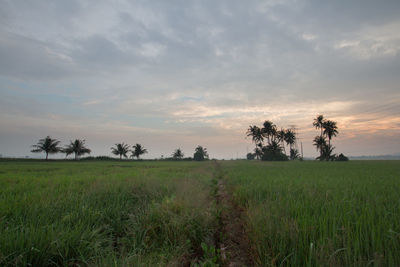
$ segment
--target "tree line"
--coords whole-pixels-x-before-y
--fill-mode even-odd
[[[60,146],[60,141],[49,136],[48,136],[44,138],[39,140],[36,144],[32,146],[31,152],[36,153],[45,153],[45,159],[48,160],[49,154],[65,153],[66,157],[74,153],[74,159],[78,160],[80,156],[91,153],[91,150],[85,146],[85,140],[78,139],[69,142],[71,143],[63,147]],[[127,158],[129,153],[131,153],[130,157],[140,159],[140,156],[148,152],[142,145],[137,143],[131,147],[130,145],[123,143],[118,143],[113,147],[111,147],[111,153],[119,157],[122,161],[122,157]],[[208,160],[209,156],[206,148],[199,145],[195,149],[193,160],[199,161]],[[184,154],[180,148],[177,148],[172,154],[172,160],[180,160],[184,159]],[[192,158],[188,158],[186,159],[192,160]]]
[[[246,133],[247,136],[252,138],[252,141],[255,145],[254,153],[248,153],[246,158],[250,160],[255,158],[257,159],[275,161],[280,161],[302,159],[297,148],[297,135],[294,128],[285,129],[283,128],[278,129],[278,128],[272,121],[266,120],[261,128],[255,125],[250,125]],[[314,138],[313,143],[320,155],[315,159],[320,160],[331,161],[335,160],[342,161],[346,161],[349,159],[342,154],[337,155],[333,153],[334,148],[331,143],[332,139],[339,134],[337,124],[335,121],[325,119],[323,115],[319,115],[314,119],[313,126],[320,131],[320,135],[318,135]],[[286,154],[286,146],[288,147],[290,153]]]

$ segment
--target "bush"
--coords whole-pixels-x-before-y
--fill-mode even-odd
[[[261,159],[265,161],[285,161],[289,160],[288,156],[283,153],[280,151],[275,151],[267,149],[263,149],[263,154]]]
[[[349,161],[349,158],[347,157],[342,153],[340,154],[338,154],[340,155],[336,157],[336,161]]]

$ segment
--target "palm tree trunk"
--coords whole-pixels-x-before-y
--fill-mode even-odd
[[[48,152],[46,152],[46,162],[48,159]]]
[[[122,154],[120,154],[120,160],[122,160]]]
[[[77,153],[75,153],[75,160],[77,160]]]

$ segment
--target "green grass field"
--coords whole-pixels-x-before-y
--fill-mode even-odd
[[[354,162],[290,162],[278,163],[256,162],[228,162],[223,165],[234,191],[234,198],[241,205],[247,208],[247,222],[251,238],[258,254],[258,263],[262,265],[309,266],[400,266],[400,161],[356,161]]]
[[[400,161],[300,162],[214,161],[202,162],[164,162],[90,161],[84,162],[2,161],[0,165],[0,266],[46,266],[50,265],[117,266],[181,266],[196,265],[211,266],[219,263],[218,254],[214,249],[218,228],[219,208],[216,203],[217,178],[225,181],[235,203],[244,209],[243,220],[254,248],[253,259],[256,264],[263,266],[400,266]]]
[[[213,202],[210,198],[212,169],[207,167],[211,163],[199,164],[194,163],[134,162],[119,162],[0,162],[0,266],[15,265],[24,266],[31,264],[35,266],[52,265],[99,265],[103,266],[172,265],[192,262],[200,252],[202,242],[211,246],[216,224],[213,214]]]

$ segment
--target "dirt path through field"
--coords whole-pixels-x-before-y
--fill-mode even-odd
[[[231,194],[227,188],[224,175],[219,164],[217,162],[218,190],[216,196],[217,200],[217,204],[221,211],[219,219],[219,236],[217,236],[217,247],[220,251],[220,255],[222,266],[254,266],[254,263],[252,259],[252,247],[246,232],[245,223],[243,220],[244,216],[244,210],[234,204]]]

